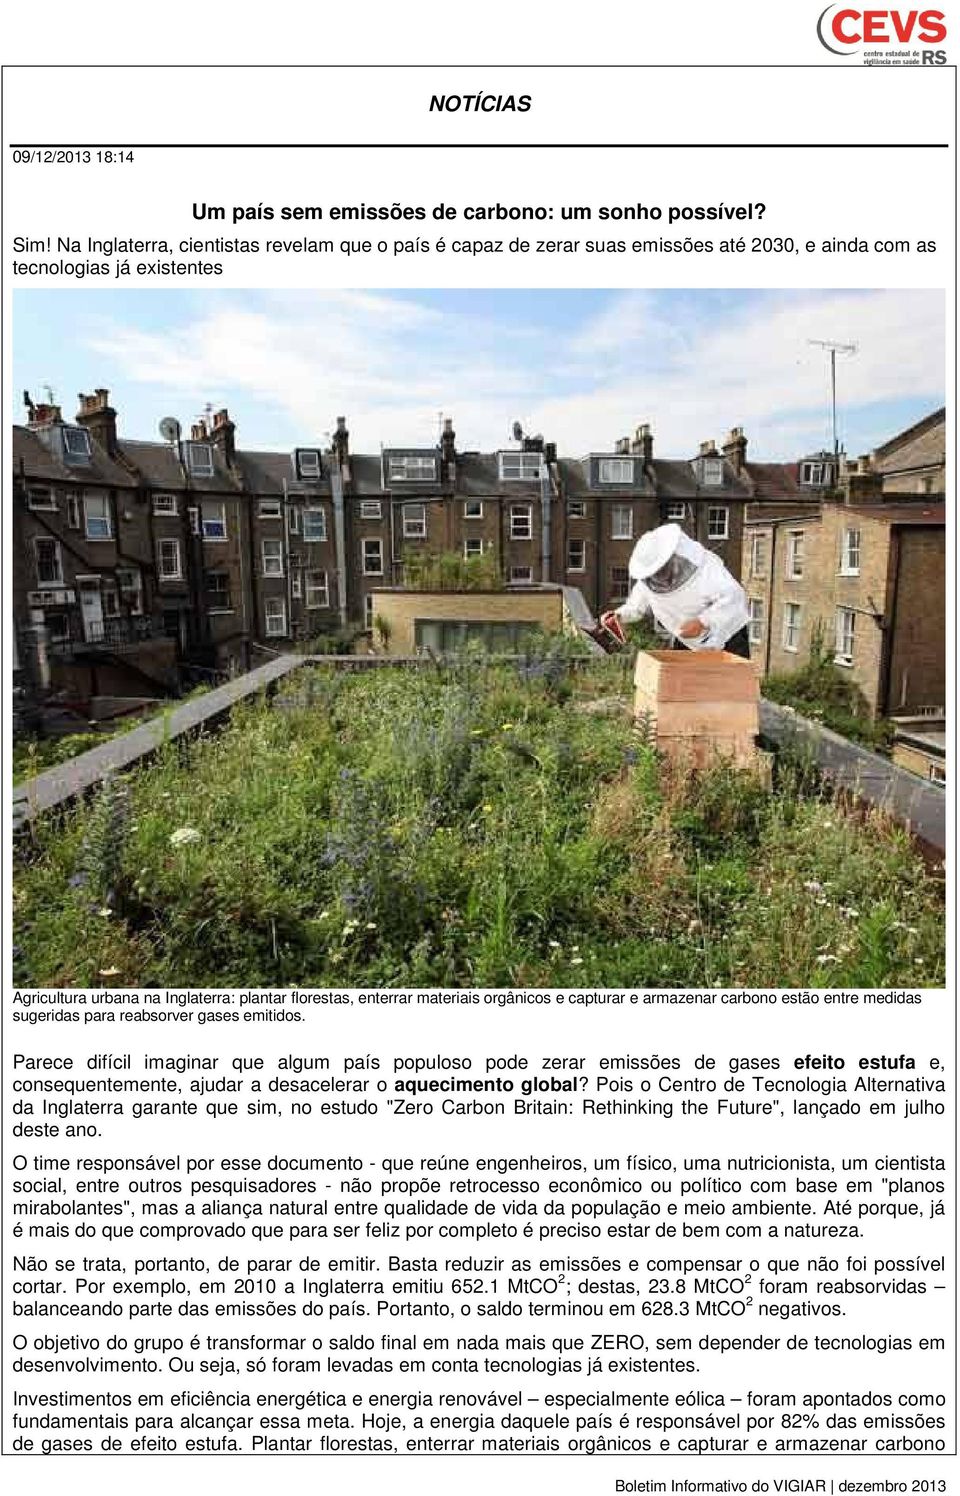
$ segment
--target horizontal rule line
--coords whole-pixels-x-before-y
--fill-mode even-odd
[[[782,150],[828,150],[949,149],[949,142],[708,142],[661,143],[616,141],[612,142],[396,142],[212,142],[193,142],[140,143],[132,142],[68,142],[48,144],[12,143],[8,149],[56,150],[63,149],[81,150],[182,149],[192,150],[247,149],[283,150],[357,149],[394,150],[427,149],[450,149],[529,150],[546,149],[741,150],[763,149]]]

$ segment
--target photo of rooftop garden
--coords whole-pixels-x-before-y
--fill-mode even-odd
[[[781,754],[771,782],[719,759],[701,770],[685,770],[659,755],[632,718],[629,656],[570,660],[577,646],[557,638],[529,643],[520,659],[507,661],[469,649],[456,659],[346,673],[320,663],[296,669],[276,690],[237,707],[217,732],[167,743],[143,766],[110,778],[75,808],[36,815],[18,840],[14,898],[15,981],[24,986],[564,986],[931,987],[944,982],[944,911],[941,869],[923,858],[906,831],[882,814],[828,795],[807,763]]]

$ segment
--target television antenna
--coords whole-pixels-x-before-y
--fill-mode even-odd
[[[829,352],[830,358],[831,390],[831,403],[833,450],[835,458],[839,455],[839,445],[837,431],[836,372],[836,356],[838,352],[851,356],[856,355],[859,346],[855,343],[848,344],[829,340],[814,339],[810,338],[806,341],[811,345],[818,346]]]

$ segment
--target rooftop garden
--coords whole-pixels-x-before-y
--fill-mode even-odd
[[[19,847],[15,883],[15,979],[23,985],[569,986],[931,986],[945,980],[942,886],[897,826],[825,799],[801,764],[779,763],[774,791],[723,764],[694,776],[671,769],[638,737],[619,699],[629,697],[629,659],[601,659],[567,670],[566,645],[554,641],[517,666],[469,656],[450,666],[341,675],[318,664],[285,681],[278,697],[239,708],[216,735],[166,745],[150,764],[105,784],[94,799],[65,815],[40,817]]]

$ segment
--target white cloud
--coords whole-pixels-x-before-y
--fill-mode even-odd
[[[93,351],[116,362],[124,379],[156,387],[187,419],[209,401],[232,406],[243,444],[272,446],[321,434],[346,414],[356,449],[375,450],[379,442],[433,442],[441,410],[454,416],[460,447],[500,446],[517,417],[571,454],[604,447],[645,420],[653,425],[659,453],[686,456],[707,436],[721,438],[731,425],[744,425],[756,457],[790,458],[829,439],[827,355],[808,340],[826,338],[858,344],[858,354],[837,360],[842,434],[858,452],[892,434],[884,407],[904,401],[933,406],[944,389],[944,306],[939,292],[878,290],[754,294],[624,292],[575,330],[557,333],[531,296],[525,315],[491,315],[462,308],[446,311],[408,295],[369,291],[218,293],[194,316],[162,333],[102,322],[88,338]]]

